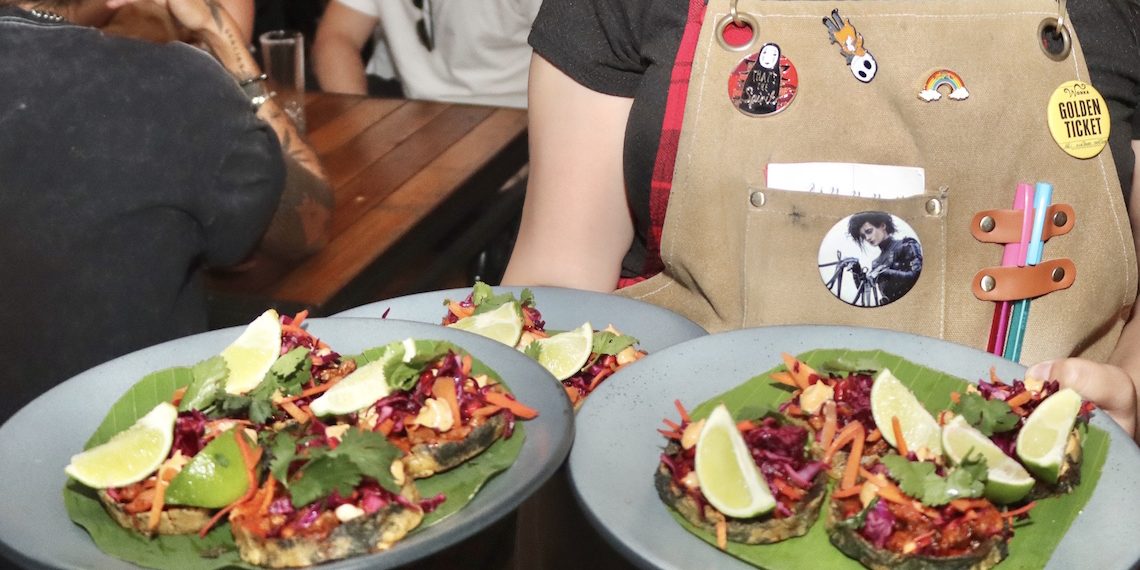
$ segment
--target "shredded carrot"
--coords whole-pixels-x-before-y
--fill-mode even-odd
[[[454,378],[449,377],[441,377],[436,379],[432,386],[432,394],[437,398],[447,403],[450,409],[455,425],[459,425],[462,419],[456,391]]]
[[[592,392],[597,386],[603,380],[613,373],[613,370],[609,368],[604,368],[597,373],[588,386],[588,391]]]
[[[841,488],[847,488],[855,485],[859,467],[864,448],[865,436],[865,430],[861,423],[855,422],[858,427],[852,440],[851,450],[848,456],[846,465],[841,483]]]
[[[737,430],[742,432],[753,429],[757,426],[750,420],[742,420],[736,423]]]
[[[1035,507],[1036,502],[1033,501],[1017,509],[1009,511],[1002,513],[1002,516],[1008,518],[1015,518],[1025,514]]]
[[[308,414],[291,401],[287,400],[280,401],[277,405],[290,415],[295,420],[303,424],[308,422],[310,418]]]
[[[309,333],[299,326],[299,323],[295,321],[294,323],[290,324],[281,324],[281,331],[286,332],[297,334],[303,336],[312,336]]]
[[[911,504],[913,501],[902,494],[900,490],[893,486],[881,486],[880,488],[876,482],[878,489],[878,495],[885,500],[898,504]]]
[[[877,442],[882,436],[880,430],[876,427],[867,437],[867,442],[872,443]]]
[[[187,390],[187,387],[182,387],[175,390],[173,394],[171,399],[171,403],[176,406],[179,405]]]
[[[785,371],[781,371],[770,374],[770,378],[782,384],[784,384],[794,388],[800,388],[789,372]]]
[[[522,419],[530,419],[537,416],[538,412],[513,399],[502,393],[492,391],[488,391],[485,396],[488,403],[500,406],[509,410],[516,416]]]
[[[467,354],[464,354],[462,360],[462,368],[461,368],[464,378],[470,377],[473,363],[473,360],[471,356]]]
[[[990,371],[990,379],[991,383],[997,384],[999,383],[1003,383],[996,373],[996,367],[991,366]]]
[[[523,318],[523,326],[524,330],[527,329],[533,328],[534,323],[529,313],[531,312],[524,310],[520,310]]]
[[[834,498],[840,499],[847,498],[858,495],[861,491],[863,487],[861,483],[844,488],[833,491],[832,496]]]
[[[306,319],[309,314],[309,309],[304,309],[294,315],[292,322],[293,325],[298,326]]]
[[[661,429],[656,430],[667,438],[676,440],[680,441],[683,436],[679,431],[673,431]]]
[[[668,419],[669,418],[666,418],[663,420],[665,424],[677,431],[681,431],[682,427],[681,425]]]
[[[795,487],[778,478],[774,478],[772,479],[778,491],[790,499],[797,501],[803,497],[805,493],[803,490]]]
[[[725,550],[727,545],[727,521],[722,517],[717,520],[716,527],[716,531],[717,545],[721,550]]]
[[[794,403],[790,403],[784,410],[787,415],[795,416],[799,416],[803,414],[802,410],[799,405]]]
[[[377,426],[377,430],[386,436],[390,434],[393,428],[395,423],[392,418],[387,418]]]
[[[678,398],[674,402],[676,408],[679,412],[681,418],[683,422],[690,422],[691,419],[688,413]]]
[[[906,457],[909,453],[907,444],[903,435],[900,421],[898,416],[892,416],[891,422],[893,434],[896,440],[896,448],[901,456]]]
[[[835,453],[839,451],[845,445],[850,442],[858,435],[862,438],[863,425],[858,421],[853,421],[843,428],[825,452],[824,461],[829,464]]]
[[[1030,401],[1033,395],[1027,390],[1012,397],[1005,402],[1012,408],[1017,408]]]
[[[989,501],[982,499],[972,499],[964,498],[950,501],[949,505],[960,512],[964,513],[974,509],[987,507],[991,505]]]
[[[810,377],[815,374],[818,378],[818,373],[805,363],[796,359],[793,355],[786,353],[782,353],[781,356],[791,375],[797,386],[805,390],[810,384]]]
[[[170,461],[168,460],[159,467],[156,479],[156,484],[154,497],[150,508],[147,529],[153,532],[158,526],[161,520],[161,513],[164,505],[165,495],[165,491],[169,484],[167,480],[167,473],[171,471]]]
[[[460,319],[474,315],[475,306],[469,307],[464,307],[458,302],[453,301],[448,304],[449,310]]]
[[[834,400],[828,400],[823,404],[824,416],[824,422],[820,436],[820,444],[825,450],[829,447],[834,439],[837,429],[837,419],[836,406]]]
[[[570,386],[563,385],[563,388],[566,393],[568,398],[573,402],[577,400],[580,396],[578,389]]]
[[[283,401],[295,402],[295,401],[323,393],[339,382],[339,378],[322,384],[305,389],[300,394],[283,398]]]
[[[956,404],[960,403],[961,396],[959,392],[955,391],[950,393],[950,398],[953,403]]]
[[[264,496],[261,501],[258,509],[258,513],[263,515],[267,513],[270,506],[274,498],[276,483],[276,478],[272,476],[269,476],[263,488]]]

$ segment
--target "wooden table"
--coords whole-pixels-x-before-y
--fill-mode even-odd
[[[521,208],[523,188],[500,189],[527,161],[526,110],[319,93],[310,93],[306,100],[307,138],[323,162],[336,197],[329,246],[302,262],[289,264],[258,256],[239,270],[208,272],[207,281],[213,327],[247,323],[269,306],[290,313],[307,308],[313,316],[326,315],[375,300],[381,290],[393,291],[391,284],[400,279],[399,294],[438,288],[440,278],[462,267],[508,225]]]

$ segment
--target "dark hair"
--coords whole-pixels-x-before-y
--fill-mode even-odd
[[[891,214],[885,212],[873,211],[868,211],[852,215],[849,221],[848,228],[849,235],[859,244],[862,245],[864,238],[860,230],[864,224],[869,223],[873,226],[878,227],[884,227],[887,234],[892,235],[897,231]]]

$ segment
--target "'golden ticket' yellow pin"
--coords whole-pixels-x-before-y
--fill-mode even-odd
[[[1109,139],[1110,127],[1109,112],[1105,100],[1090,83],[1079,81],[1069,81],[1058,87],[1051,96],[1048,109],[1048,122],[1051,133],[1058,145],[1067,153],[1076,158],[1085,159],[1093,157],[1100,153]]]

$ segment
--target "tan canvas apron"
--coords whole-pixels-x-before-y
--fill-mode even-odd
[[[799,72],[799,92],[788,107],[774,116],[749,117],[732,106],[726,90],[729,75],[747,53],[728,51],[715,40],[716,24],[729,13],[730,0],[710,0],[696,50],[661,247],[665,271],[620,293],[674,309],[712,331],[763,325],[810,323],[864,326],[902,330],[985,349],[994,305],[971,294],[971,281],[981,268],[1000,265],[1003,247],[974,240],[969,231],[975,211],[1010,208],[1017,181],[1050,181],[1055,187],[1053,202],[1073,205],[1077,221],[1071,233],[1048,241],[1044,259],[1072,258],[1077,268],[1074,286],[1033,300],[1021,361],[1071,355],[1105,360],[1115,343],[1136,295],[1136,259],[1127,215],[1109,149],[1086,161],[1070,157],[1050,138],[1045,109],[1053,90],[1066,81],[1090,78],[1075,35],[1071,55],[1059,62],[1048,58],[1039,45],[1038,26],[1046,18],[1059,15],[1055,0],[862,1],[848,2],[739,0],[738,11],[756,18],[760,32],[749,53],[767,41],[777,43]],[[839,300],[824,284],[817,264],[822,236],[841,219],[859,211],[890,211],[911,225],[921,241],[924,258],[922,273],[911,291],[895,302],[876,308],[856,307]],[[830,196],[765,188],[767,163],[834,162],[911,166],[925,169],[925,194],[897,200]],[[836,7],[855,24],[878,63],[878,73],[870,84],[856,82],[821,21]],[[967,100],[926,102],[916,96],[933,69],[955,70],[972,93]]]

